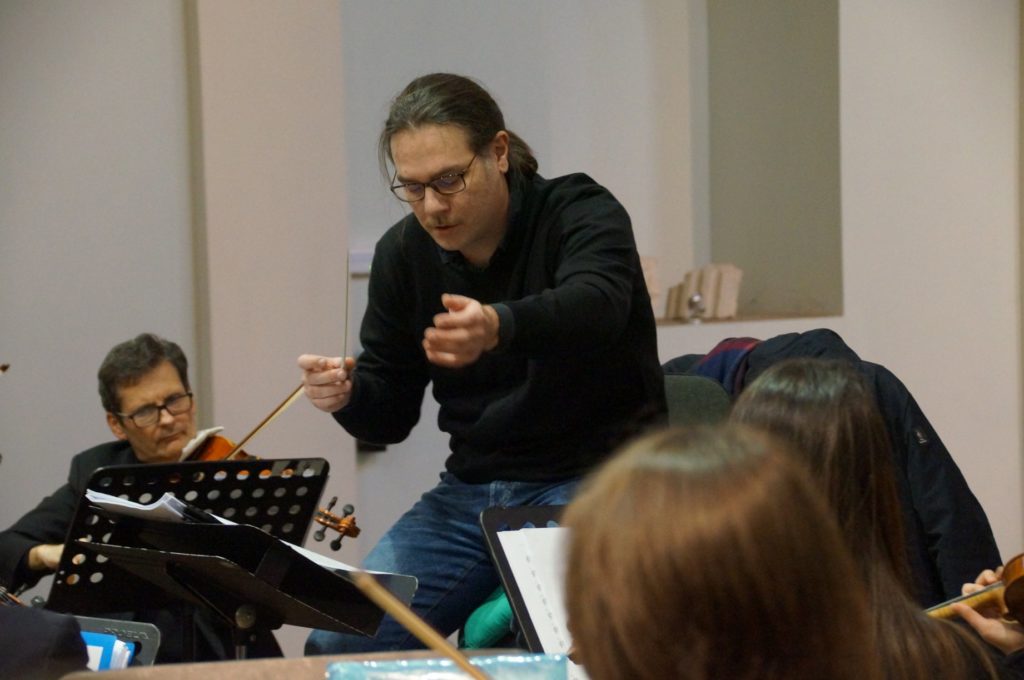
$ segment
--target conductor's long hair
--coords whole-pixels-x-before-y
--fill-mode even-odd
[[[734,406],[730,420],[764,430],[788,441],[790,449],[811,472],[814,482],[824,492],[869,595],[875,638],[887,679],[913,680],[940,677],[953,680],[960,678],[997,677],[989,653],[972,637],[953,624],[926,617],[915,600],[907,561],[901,508],[896,485],[896,471],[890,440],[873,392],[856,368],[847,362],[816,359],[790,359],[771,366],[743,391]]]
[[[399,132],[429,125],[454,125],[465,131],[471,149],[478,153],[491,143],[497,133],[503,130],[508,133],[510,142],[509,157],[510,170],[531,178],[538,171],[538,163],[529,146],[522,138],[506,128],[502,111],[491,95],[477,82],[465,76],[447,73],[433,73],[418,77],[406,86],[390,105],[389,112],[378,141],[378,154],[383,175],[390,180],[388,164],[393,161],[391,154],[391,139]]]
[[[741,679],[842,678],[880,678],[871,645],[870,622],[863,588],[827,505],[782,445],[762,434],[734,427],[725,429],[668,430],[639,439],[595,474],[565,513],[563,522],[571,528],[567,575],[567,610],[576,648],[590,677],[596,680],[631,678]]]

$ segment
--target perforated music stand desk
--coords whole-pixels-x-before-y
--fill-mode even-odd
[[[313,563],[285,546],[283,540],[301,546],[324,488],[330,466],[324,459],[309,458],[111,466],[95,470],[87,487],[146,505],[168,492],[203,510],[242,524],[235,526],[169,523],[113,516],[97,510],[84,496],[79,502],[47,604],[50,609],[81,614],[103,614],[126,610],[163,608],[182,602],[209,607],[234,627],[240,615],[257,617],[259,629],[273,630],[283,622],[371,635],[383,615],[345,577]],[[410,600],[416,579],[400,576],[387,585],[402,599]]]
[[[82,548],[106,557],[115,564],[179,599],[208,607],[234,626],[241,637],[258,630],[273,630],[285,624],[367,635],[374,634],[383,614],[382,610],[363,596],[347,575],[318,565],[283,542],[253,526],[237,525],[180,523],[129,518],[120,522],[124,527],[119,536],[127,538],[135,545],[79,543]],[[401,596],[406,602],[412,595],[411,591]]]
[[[522,593],[517,584],[505,551],[498,536],[501,531],[518,530],[524,528],[541,528],[557,526],[565,506],[549,506],[491,507],[481,511],[479,520],[487,546],[529,651],[540,653],[544,652],[540,639],[525,604]]]
[[[299,545],[303,542],[328,476],[329,464],[321,458],[122,465],[99,468],[92,474],[86,488],[146,505],[169,491],[181,500],[229,520],[258,526],[277,538]],[[101,614],[121,610],[109,607],[111,603],[125,601],[124,590],[136,590],[146,585],[124,570],[100,560],[92,559],[75,545],[78,539],[99,543],[109,543],[117,530],[116,522],[94,510],[84,496],[79,501],[65,541],[65,547],[47,602],[47,608],[79,614]],[[147,607],[161,607],[169,601],[158,593],[148,592]]]

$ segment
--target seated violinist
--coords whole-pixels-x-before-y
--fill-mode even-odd
[[[187,376],[188,362],[181,348],[175,343],[145,332],[110,349],[98,371],[99,391],[107,423],[115,439],[83,451],[72,458],[67,482],[0,534],[0,584],[15,593],[36,584],[42,576],[55,570],[60,562],[64,540],[77,505],[93,472],[100,467],[125,464],[178,462],[189,444],[197,438],[195,420],[196,407]],[[120,617],[153,623],[161,629],[162,639],[156,662],[165,662],[235,658],[230,629],[204,612],[195,612],[195,630],[185,633],[183,623],[191,612],[151,610],[134,612]],[[276,642],[264,639],[250,651],[254,656],[280,655]],[[187,638],[193,638],[189,649],[185,649]]]
[[[804,358],[779,361],[760,374],[744,391],[733,406],[730,421],[766,431],[788,443],[787,450],[811,472],[811,477],[826,498],[867,591],[867,603],[873,622],[875,652],[890,678],[960,680],[1021,677],[1024,660],[1015,655],[993,654],[963,627],[923,614],[916,598],[903,526],[905,515],[899,499],[890,440],[869,383],[851,362]],[[1013,649],[996,644],[995,634],[1012,633],[991,619],[992,639],[977,625],[983,639],[1008,652]],[[973,625],[978,621],[969,614],[963,618]]]
[[[1019,613],[1010,616],[1005,605],[997,599],[989,605],[973,608],[964,602],[951,605],[956,614],[974,629],[983,640],[1008,655],[1014,660],[1024,666],[1024,626],[1019,619]],[[963,596],[969,596],[978,592],[1003,580],[1003,566],[993,570],[984,570],[973,583],[964,584],[962,591]],[[1015,576],[1020,579],[1019,568]],[[1022,556],[1018,556],[1015,560],[1020,560]]]

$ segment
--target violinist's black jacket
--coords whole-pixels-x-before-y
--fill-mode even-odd
[[[908,557],[920,603],[926,607],[960,595],[963,583],[973,582],[981,571],[1001,565],[1000,555],[986,514],[938,435],[907,388],[891,371],[880,365],[863,360],[831,329],[818,329],[801,333],[788,333],[763,341],[747,338],[726,340],[706,355],[687,355],[666,363],[663,368],[668,373],[689,373],[717,379],[731,396],[737,395],[771,365],[784,359],[805,357],[848,361],[858,368],[873,389],[893,445],[897,483],[904,518]]]
[[[0,534],[0,584],[12,591],[34,586],[44,574],[27,569],[27,554],[31,547],[40,544],[60,544],[64,543],[79,500],[82,496],[93,472],[100,467],[141,463],[128,442],[119,440],[98,445],[74,456],[70,465],[67,482]],[[155,661],[159,663],[231,659],[236,658],[231,628],[222,623],[209,611],[184,609],[140,609],[129,612],[111,612],[108,617],[152,623],[161,630],[161,643]],[[261,634],[249,650],[252,657],[281,656],[281,651],[271,633]],[[190,620],[194,628],[188,636],[184,632],[184,627]],[[194,646],[185,648],[190,637]]]

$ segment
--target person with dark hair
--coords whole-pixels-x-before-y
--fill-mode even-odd
[[[860,579],[866,585],[873,622],[875,645],[888,678],[946,678],[953,679],[1012,677],[1010,666],[1019,664],[1022,659],[1007,660],[994,656],[962,627],[926,616],[914,598],[915,590],[907,560],[905,536],[890,440],[870,386],[851,362],[807,358],[783,360],[767,368],[741,393],[734,406],[730,421],[764,430],[790,444],[790,451],[811,471],[812,477],[827,499],[847,545],[855,559]]]
[[[829,509],[805,472],[779,441],[752,430],[727,427],[667,430],[639,438],[592,476],[563,514],[561,524],[569,529],[565,598],[575,653],[591,680],[635,678],[788,680],[795,678],[871,680],[883,677],[873,644],[867,594]]]
[[[443,634],[453,633],[499,584],[476,518],[486,506],[565,505],[582,475],[603,460],[622,438],[665,418],[664,383],[657,356],[654,317],[628,215],[609,191],[581,173],[546,180],[528,146],[507,128],[499,106],[479,84],[464,76],[436,73],[415,79],[393,101],[379,141],[379,156],[396,198],[408,204],[412,213],[390,228],[377,244],[371,269],[368,303],[361,329],[360,358],[301,355],[306,396],[359,440],[382,444],[402,441],[417,422],[426,385],[432,382],[440,429],[450,435],[450,453],[440,482],[392,527],[364,561],[367,569],[413,574],[420,582],[412,607]],[[307,654],[419,647],[418,640],[387,617],[375,637],[369,640],[316,630],[307,641]]]
[[[101,466],[158,462],[177,462],[185,445],[196,435],[195,406],[187,377],[187,360],[177,344],[146,332],[112,348],[104,359],[98,372],[99,392],[108,426],[117,440],[90,448],[72,458],[68,482],[0,535],[0,584],[12,590],[33,586],[43,575],[56,569],[60,560],[64,539],[77,504],[93,471]]]
[[[896,483],[906,529],[907,558],[913,575],[916,598],[923,607],[931,606],[960,594],[962,584],[973,579],[983,570],[1002,562],[992,529],[985,512],[941,438],[906,385],[887,367],[863,359],[834,331],[822,328],[798,333],[787,333],[764,340],[749,338],[726,338],[705,355],[686,355],[667,361],[663,368],[667,374],[682,373],[701,376],[717,381],[734,400],[765,370],[784,359],[815,358],[848,361],[865,377],[884,422],[894,460]]]
[[[100,467],[129,464],[179,462],[185,448],[196,436],[196,405],[189,384],[187,359],[178,344],[150,333],[144,333],[111,348],[98,371],[99,394],[114,441],[101,444],[75,455],[72,459],[66,483],[0,534],[0,585],[15,592],[34,586],[42,576],[55,570],[60,563],[64,542],[77,505],[93,472]],[[184,638],[182,615],[165,610],[145,611],[141,606],[136,619],[154,623],[162,630],[162,641],[156,662],[234,658],[234,648],[230,629],[202,611],[195,612],[194,650]],[[255,655],[276,654],[276,643],[262,640]]]

